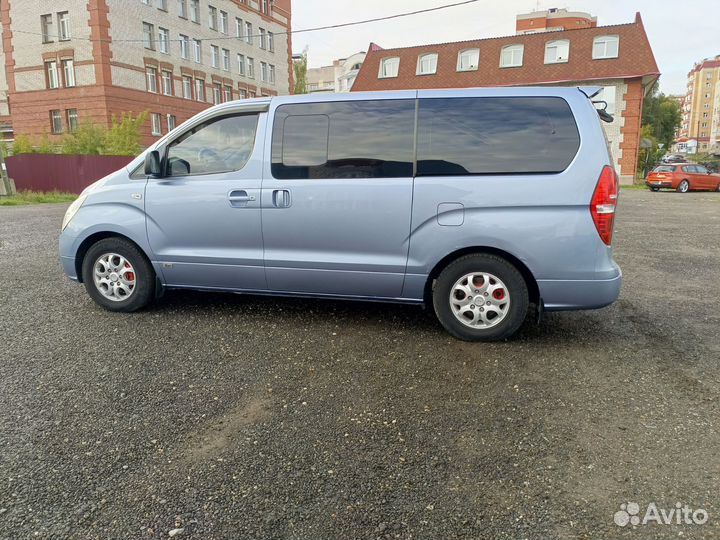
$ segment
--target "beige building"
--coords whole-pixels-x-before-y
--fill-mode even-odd
[[[679,138],[687,140],[697,140],[697,152],[708,152],[715,141],[717,143],[720,135],[716,126],[713,142],[713,130],[714,120],[720,112],[718,89],[720,80],[720,55],[707,59],[694,65],[693,69],[688,73],[687,91],[682,108],[682,121]]]
[[[315,68],[309,68],[307,71],[307,89],[308,93],[326,92],[349,92],[352,88],[358,73],[366,56],[366,52],[359,52],[346,58],[335,60],[332,65]]]
[[[0,127],[7,139],[18,133],[36,137],[46,134],[54,138],[74,129],[85,120],[108,126],[112,118],[126,112],[149,112],[144,138],[146,144],[212,104],[248,97],[289,93],[292,83],[289,30],[291,21],[290,0],[52,0],[1,0],[0,19],[2,24],[4,69],[0,75]]]

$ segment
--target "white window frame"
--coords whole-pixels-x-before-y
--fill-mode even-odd
[[[151,132],[153,136],[161,136],[162,134],[161,117],[159,113],[151,113]]]
[[[51,134],[59,134],[63,133],[62,113],[61,110],[50,110],[51,126]],[[56,119],[57,121],[57,130],[56,127]]]
[[[224,101],[227,102],[232,101],[232,87],[228,85],[224,85],[223,88]]]
[[[57,63],[57,61],[50,61],[46,63],[46,67],[48,82],[48,89],[56,89],[60,87],[59,74]]]
[[[158,0],[157,2],[158,6],[157,7],[159,10],[167,12],[168,11],[167,0]]]
[[[148,92],[158,94],[157,68],[153,66],[146,66],[146,78],[147,90]]]
[[[200,9],[199,0],[190,0],[190,20],[195,23],[200,24]]]
[[[213,83],[212,87],[213,89],[213,104],[217,105],[218,104],[222,103],[222,85],[219,83]]]
[[[259,45],[260,49],[265,50],[267,49],[266,36],[266,31],[264,28],[260,27],[258,28],[259,38]]]
[[[69,12],[66,11],[57,13],[58,25],[58,41],[69,41],[71,38],[70,27],[70,23]]]
[[[155,29],[153,24],[145,22],[143,22],[143,44],[145,49],[151,50],[155,50],[155,34],[154,36]]]
[[[173,75],[171,71],[166,70],[162,70],[161,75],[162,85],[162,89],[163,95],[168,96],[174,96],[173,87]]]
[[[158,35],[159,51],[164,54],[169,54],[170,52],[169,48],[170,40],[170,34],[169,30],[165,28],[159,27],[158,30]]]
[[[247,21],[245,21],[245,32],[246,30],[245,38],[247,43],[252,45],[253,43],[253,26],[251,22]]]
[[[266,82],[268,78],[268,70],[267,63],[261,60],[260,65],[260,79],[262,82]]]
[[[399,72],[400,58],[398,57],[389,57],[381,59],[379,69],[378,78],[394,78],[398,77]],[[392,70],[387,68],[392,67]]]
[[[197,39],[193,39],[193,56],[195,63],[202,64],[202,46],[201,41]]]
[[[245,24],[242,18],[238,17],[235,18],[236,26],[236,36],[237,38],[242,40],[244,37],[244,24]]]
[[[438,59],[438,53],[426,53],[418,56],[417,62],[416,75],[432,75],[437,73]]]
[[[185,75],[182,77],[183,91],[183,99],[193,100],[193,77]]]
[[[215,6],[209,5],[208,8],[208,25],[209,29],[217,31],[218,27],[218,11]]]
[[[195,80],[195,100],[201,102],[205,102],[205,80],[197,78]]]
[[[175,129],[177,120],[176,121],[176,116],[169,114],[167,114],[167,126],[168,132],[173,131],[171,130]]]
[[[545,46],[544,61],[545,64],[567,63],[569,59],[570,49],[570,41],[566,39],[562,39],[560,40],[554,40],[546,42]]]
[[[255,78],[255,63],[254,58],[250,57],[246,57],[247,61],[247,77],[253,79]]]
[[[220,32],[227,35],[228,33],[228,14],[226,11],[220,10],[219,13],[219,24]]]
[[[180,54],[182,59],[189,59],[189,52],[190,38],[186,35],[180,34]]]
[[[61,61],[63,72],[64,77],[65,87],[75,87],[76,83],[74,67],[74,59],[65,59]]]
[[[221,49],[221,65],[223,70],[226,71],[230,71],[230,51],[227,49],[222,48],[224,49]]]
[[[501,50],[500,59],[500,68],[520,67],[523,65],[524,45],[520,44],[505,45]],[[506,63],[506,54],[510,55],[509,61]]]
[[[220,56],[220,50],[219,46],[215,45],[211,45],[211,66],[214,68],[219,68]]]
[[[274,65],[270,64],[268,66],[268,75],[269,77],[268,82],[273,85],[277,84],[276,83],[276,70]]]
[[[187,20],[188,16],[187,0],[177,0],[178,8],[178,16]]]
[[[54,23],[52,14],[45,14],[41,16],[41,23],[42,43],[49,43],[53,42],[55,37],[53,29]]]
[[[608,59],[617,58],[619,55],[619,35],[604,35],[595,37],[593,41],[592,52],[592,59]],[[601,45],[603,50],[600,54],[596,54],[596,48]],[[612,50],[614,47],[614,55]]]
[[[462,50],[458,53],[457,66],[456,70],[460,72],[467,71],[475,71],[479,69],[480,52],[479,48],[471,48]],[[476,57],[474,65],[472,61],[468,61],[468,64],[465,68],[463,65],[463,59],[471,54],[472,54]]]
[[[273,53],[275,52],[274,37],[274,33],[269,31],[267,33],[268,47],[268,51]]]
[[[75,109],[66,109],[66,118],[68,129],[68,131],[72,132],[76,130],[79,125],[79,118],[78,111],[75,107]]]

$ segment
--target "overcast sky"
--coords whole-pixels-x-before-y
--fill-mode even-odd
[[[641,13],[661,74],[661,90],[666,93],[684,94],[687,74],[694,62],[720,54],[720,0],[506,0],[481,0],[473,4],[389,21],[366,24],[347,28],[298,34],[293,37],[293,52],[300,53],[307,45],[310,68],[329,64],[334,60],[368,48],[369,42],[373,41],[386,48],[499,36],[515,34],[515,14],[534,11],[538,5],[543,9],[555,7],[588,12],[597,17],[600,26],[633,22],[636,10]],[[295,30],[389,15],[452,3],[458,0],[293,0],[293,26]]]

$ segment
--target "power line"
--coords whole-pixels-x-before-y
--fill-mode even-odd
[[[350,22],[296,30],[290,30],[273,32],[274,35],[291,35],[326,30],[342,28],[390,20],[422,14],[479,2],[481,0],[464,0],[462,1],[429,8],[380,17]],[[146,39],[99,39],[80,37],[71,38],[81,40],[92,42],[113,43],[144,43]],[[200,38],[199,41],[217,41],[258,38],[262,37],[262,34],[251,34],[253,35],[233,36],[223,36]],[[13,29],[12,33],[19,33],[60,39],[60,35],[52,35],[44,33]],[[181,39],[167,39],[166,42],[179,42],[184,41]]]

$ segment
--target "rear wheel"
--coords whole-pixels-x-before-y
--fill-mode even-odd
[[[689,191],[690,187],[688,180],[682,180],[678,186],[676,191],[682,193],[686,193]]]
[[[84,284],[89,295],[96,303],[111,311],[124,312],[133,312],[146,306],[153,298],[155,286],[155,273],[142,252],[132,242],[119,238],[105,238],[92,245],[87,252],[83,261],[82,272]]]
[[[506,339],[513,335],[521,326],[526,316],[529,303],[528,289],[524,279],[518,270],[506,260],[498,256],[486,254],[475,254],[461,257],[446,267],[437,278],[433,291],[433,303],[437,317],[448,332],[457,338],[468,341],[492,341]]]
[[[650,187],[650,189],[652,192],[656,192],[659,191],[660,188],[656,187]]]

